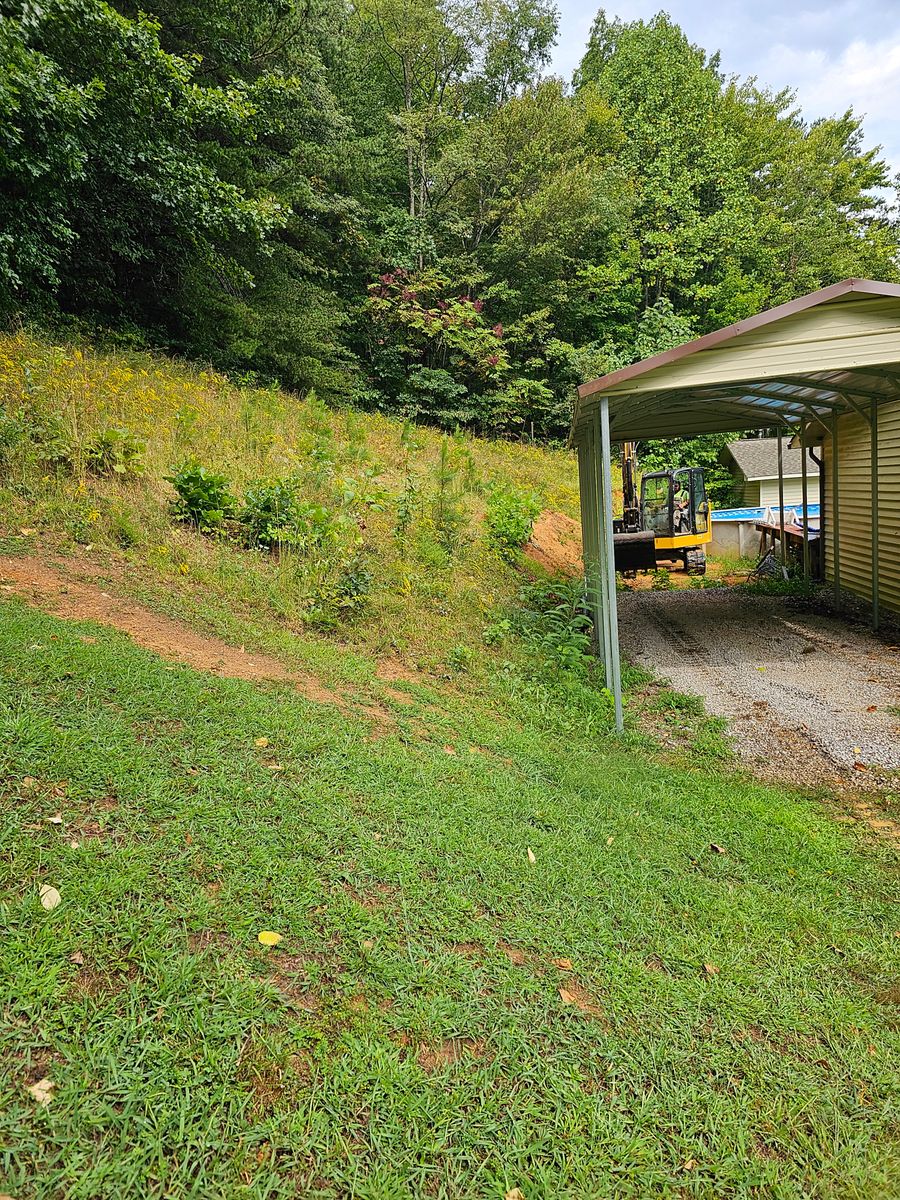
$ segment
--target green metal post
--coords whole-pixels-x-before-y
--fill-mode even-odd
[[[877,402],[874,398],[871,402],[870,430],[871,450],[871,540],[872,600],[872,628],[878,630],[880,617],[879,608],[879,571],[880,567],[879,549],[878,460],[878,411]]]

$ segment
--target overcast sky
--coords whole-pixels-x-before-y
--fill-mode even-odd
[[[893,170],[900,170],[900,0],[797,0],[671,0],[663,4],[649,0],[611,0],[605,5],[608,15],[630,20],[649,17],[663,7],[691,38],[709,52],[720,51],[722,68],[726,74],[753,75],[774,89],[791,85],[807,118],[834,115],[851,107],[865,118],[866,145],[880,144]],[[554,57],[554,70],[568,78],[580,60],[598,4],[590,0],[557,0],[561,13],[559,42]]]

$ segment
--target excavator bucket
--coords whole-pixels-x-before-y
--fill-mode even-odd
[[[652,531],[620,532],[614,535],[614,547],[615,567],[617,572],[632,572],[656,569],[655,539]]]

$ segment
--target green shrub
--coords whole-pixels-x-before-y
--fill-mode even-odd
[[[592,646],[592,621],[585,611],[583,585],[574,581],[541,581],[527,585],[520,590],[519,599],[522,606],[518,614],[518,628],[524,639],[564,670],[572,670],[584,667]]]
[[[92,474],[103,477],[120,476],[139,476],[143,474],[143,456],[147,445],[126,428],[109,428],[100,432],[85,452],[85,461],[87,468]]]
[[[506,562],[515,563],[522,548],[530,538],[535,520],[542,509],[536,494],[509,487],[497,487],[492,490],[487,503],[486,520],[489,542]]]
[[[234,513],[236,504],[225,476],[210,471],[192,459],[164,478],[176,489],[177,497],[172,503],[172,510],[177,519],[196,525],[202,531],[211,531],[222,525],[223,521]]]
[[[305,507],[298,497],[298,483],[294,480],[279,480],[257,481],[246,490],[240,516],[248,546],[269,549],[281,544],[294,544],[303,521]]]

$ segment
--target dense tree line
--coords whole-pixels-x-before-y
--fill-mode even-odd
[[[890,175],[851,113],[807,123],[790,95],[729,77],[666,16],[626,24],[599,14],[572,85],[546,75],[558,18],[549,0],[122,0],[0,0],[0,304],[7,319],[69,320],[203,359],[233,373],[277,379],[290,388],[479,431],[556,437],[565,432],[574,382],[848,275],[897,278],[898,230],[888,202]]]

